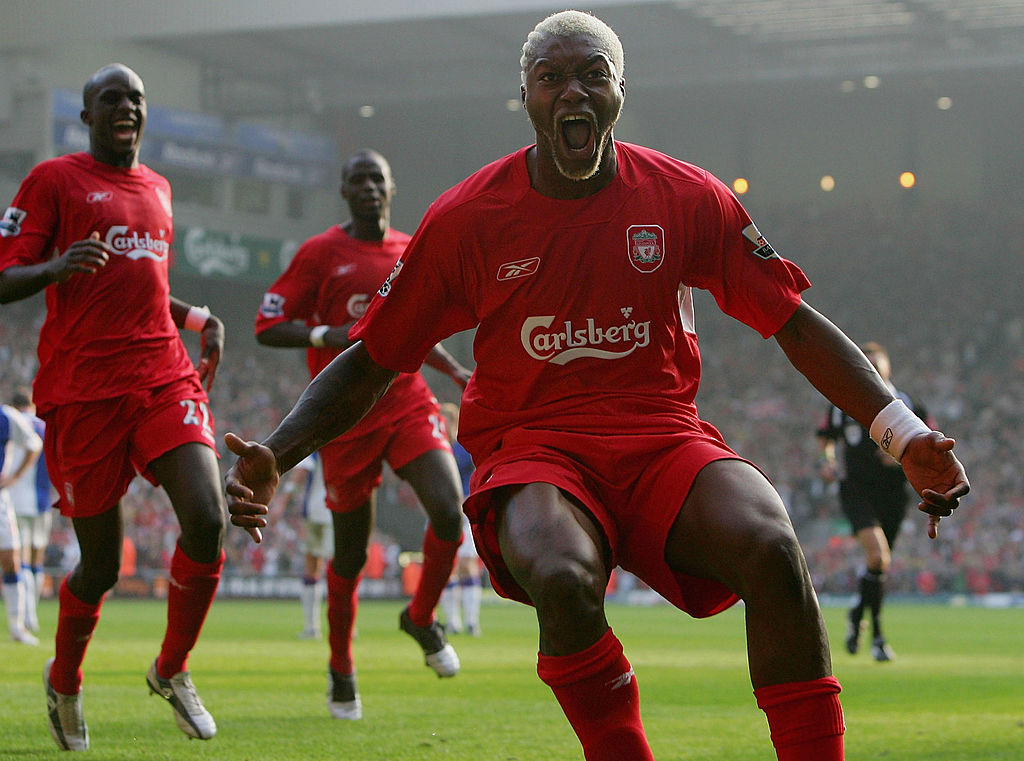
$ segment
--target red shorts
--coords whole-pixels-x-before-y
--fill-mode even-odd
[[[116,505],[138,472],[156,485],[147,465],[156,458],[185,443],[196,442],[208,445],[215,450],[214,419],[209,409],[207,396],[196,377],[190,377],[159,387],[131,392],[115,398],[63,405],[50,410],[43,417],[46,424],[44,449],[49,477],[59,493],[58,506],[63,515],[76,518],[97,515]]]
[[[598,437],[554,431],[520,430],[504,437],[501,448],[486,459],[474,473],[465,510],[471,522],[476,546],[489,570],[493,586],[501,596],[530,604],[529,598],[507,569],[498,545],[493,498],[496,487],[533,483],[550,483],[578,499],[600,525],[611,551],[611,564],[630,571],[680,609],[695,617],[711,616],[738,602],[738,597],[722,583],[673,571],[664,560],[668,534],[698,473],[706,464],[719,459],[742,459],[725,444],[715,427],[701,421],[699,430],[667,434],[623,434]]]
[[[393,470],[397,470],[428,451],[437,450],[451,451],[447,430],[436,399],[430,398],[406,411],[399,417],[390,418],[364,431],[361,423],[358,428],[320,448],[327,494],[326,504],[331,511],[343,513],[353,511],[368,500],[381,482],[382,468],[385,459]]]

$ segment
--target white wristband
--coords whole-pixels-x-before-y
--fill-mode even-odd
[[[317,325],[310,330],[309,337],[309,341],[312,347],[321,348],[325,346],[325,334],[330,330],[330,326],[326,325]]]
[[[201,307],[193,306],[188,310],[183,327],[187,330],[195,332],[202,332],[210,316],[210,309],[205,306]]]
[[[871,424],[869,432],[871,437],[880,447],[884,451],[889,454],[897,460],[901,459],[911,439],[920,434],[932,430],[900,400],[897,399],[891,402],[878,413]]]

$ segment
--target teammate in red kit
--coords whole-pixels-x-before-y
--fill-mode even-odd
[[[951,440],[929,430],[894,398],[857,346],[800,297],[809,284],[800,269],[774,252],[732,193],[707,171],[652,150],[612,139],[625,94],[622,45],[613,31],[591,15],[569,10],[544,19],[528,36],[521,55],[522,100],[536,132],[536,144],[494,162],[444,194],[431,206],[396,270],[351,333],[357,343],[313,382],[278,428],[262,444],[226,437],[238,458],[225,479],[232,522],[258,533],[278,477],[319,444],[354,424],[399,372],[414,368],[432,344],[453,332],[475,327],[475,372],[464,394],[459,437],[477,465],[465,507],[477,544],[499,594],[534,605],[540,628],[539,676],[553,691],[591,761],[653,759],[642,724],[635,675],[605,617],[604,594],[611,569],[620,564],[692,616],[710,616],[744,599],[750,675],[758,705],[766,712],[778,758],[787,761],[842,759],[844,724],[823,621],[804,558],[781,499],[762,472],[730,450],[714,427],[698,417],[694,400],[701,372],[690,289],[708,289],[724,311],[778,342],[791,362],[829,399],[862,422],[899,459],[922,500],[921,509],[935,516],[949,516],[969,487]]]
[[[401,614],[400,625],[422,647],[427,665],[443,678],[456,675],[460,662],[433,613],[451,572],[461,537],[461,483],[438,403],[416,367],[397,378],[385,396],[357,427],[320,449],[334,530],[334,556],[326,574],[330,649],[328,710],[335,719],[358,719],[362,716],[351,646],[358,601],[357,591],[374,522],[375,491],[381,481],[382,464],[386,459],[397,475],[411,484],[430,520],[423,544],[423,571],[411,603]],[[360,150],[344,162],[340,192],[350,208],[351,219],[307,240],[299,249],[290,265],[266,293],[256,321],[256,337],[261,344],[284,347],[306,347],[310,377],[314,378],[351,343],[347,333],[403,254],[410,237],[390,227],[390,207],[395,188],[389,163],[376,151]],[[464,387],[470,374],[439,345],[430,348],[425,361]]]
[[[215,450],[214,425],[203,384],[212,385],[223,348],[224,325],[205,308],[191,307],[169,295],[168,258],[173,229],[170,187],[166,180],[139,162],[138,153],[147,115],[144,84],[136,73],[120,63],[101,67],[84,86],[82,120],[89,128],[90,150],[39,163],[28,175],[0,223],[0,302],[8,303],[45,289],[47,316],[40,333],[34,399],[46,427],[44,449],[50,478],[59,493],[59,510],[72,520],[82,559],[60,585],[55,655],[44,667],[50,732],[64,750],[85,750],[90,743],[81,703],[82,663],[106,593],[118,579],[123,530],[121,498],[137,472],[165,488],[182,528],[171,563],[167,629],[161,650],[145,677],[150,689],[171,703],[178,726],[189,736],[207,740],[216,733],[216,723],[199,698],[185,665],[216,592],[224,557],[221,547],[226,517]],[[201,333],[201,358],[194,368],[179,334],[181,326]]]

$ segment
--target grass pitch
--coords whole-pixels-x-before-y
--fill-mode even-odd
[[[198,688],[220,729],[211,741],[190,741],[177,729],[167,704],[147,692],[144,675],[159,647],[166,612],[163,602],[109,599],[85,662],[84,708],[93,744],[88,756],[95,761],[214,759],[218,761],[307,761],[314,759],[357,761],[579,761],[583,754],[549,690],[536,678],[537,627],[530,608],[497,602],[483,607],[483,637],[453,636],[464,669],[456,678],[441,680],[423,665],[417,646],[396,627],[402,602],[362,601],[354,647],[365,718],[359,722],[332,721],[325,712],[327,644],[296,639],[302,618],[298,601],[217,601],[190,664]],[[866,652],[850,657],[842,647],[843,610],[827,609],[835,672],[844,686],[849,761],[1019,761],[1024,758],[1024,611],[892,604],[887,609],[888,634],[899,659],[887,664],[874,663]],[[710,620],[695,621],[669,607],[609,606],[609,617],[635,669],[641,688],[644,722],[658,761],[766,761],[774,758],[763,714],[755,706],[746,672],[742,612],[736,608]],[[37,649],[0,641],[0,761],[33,761],[60,755],[47,730],[40,669],[51,652],[57,603],[43,603],[43,645]]]

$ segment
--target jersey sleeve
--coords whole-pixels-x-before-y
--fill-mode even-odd
[[[0,270],[10,267],[37,264],[47,259],[52,250],[59,225],[58,193],[50,172],[41,165],[34,168],[23,181],[10,207],[6,209],[0,222]]]
[[[365,314],[350,332],[350,339],[363,341],[371,357],[383,367],[401,372],[417,372],[433,346],[451,334],[477,326],[477,318],[468,300],[474,289],[474,275],[464,263],[459,244],[459,223],[436,214],[431,207],[399,262],[372,300]]]
[[[256,317],[255,331],[257,335],[276,324],[296,320],[311,320],[315,314],[318,290],[322,280],[319,272],[317,252],[314,245],[307,241],[297,251],[287,269],[277,278],[264,295]]]
[[[694,231],[695,255],[690,259],[684,279],[684,285],[692,285],[709,291],[724,312],[756,330],[766,339],[782,327],[800,304],[802,291],[811,285],[799,266],[780,257],[758,230],[745,210],[733,194],[721,181],[709,174],[706,191],[698,202],[691,227]]]

